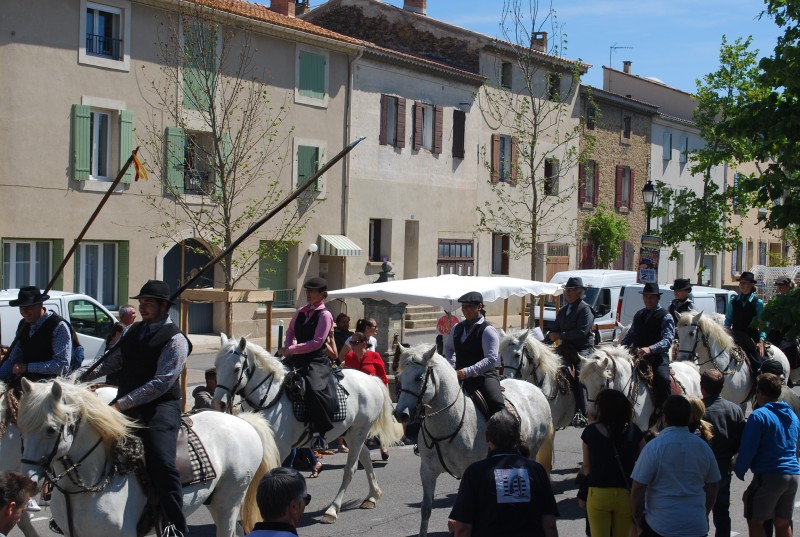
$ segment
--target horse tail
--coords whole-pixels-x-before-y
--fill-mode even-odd
[[[246,534],[250,532],[257,521],[261,520],[260,512],[256,503],[256,493],[261,479],[268,471],[281,465],[281,461],[271,428],[265,418],[256,413],[246,412],[238,416],[251,425],[260,437],[263,448],[262,460],[247,489],[241,511],[242,526]]]
[[[377,437],[384,448],[396,444],[401,440],[403,433],[402,427],[394,420],[391,396],[386,385],[377,377],[371,377],[381,389],[383,398],[381,411],[377,419],[373,424],[369,432],[369,437]]]
[[[549,477],[550,473],[551,475],[554,455],[554,439],[555,429],[552,421],[549,422],[547,433],[543,443],[538,451],[536,455],[536,461],[544,467]]]

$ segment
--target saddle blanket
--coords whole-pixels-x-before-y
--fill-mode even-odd
[[[183,414],[177,444],[177,458],[176,463],[180,474],[181,482],[184,487],[215,479],[217,475],[206,450],[202,442],[192,427],[191,418]]]
[[[330,420],[333,422],[344,421],[346,418],[347,406],[346,408],[347,399],[349,394],[339,382],[336,383],[337,404],[337,408]],[[298,401],[292,401],[293,412],[297,420],[301,422],[307,422],[308,418],[307,405],[303,399]]]

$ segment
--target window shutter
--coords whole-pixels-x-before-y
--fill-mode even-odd
[[[496,134],[492,134],[491,139],[491,160],[490,177],[492,183],[497,183],[499,180],[500,158],[500,135]]]
[[[119,131],[120,143],[119,160],[121,169],[130,157],[133,150],[133,112],[124,110],[119,113]],[[122,183],[130,184],[134,176],[135,169],[133,162],[128,168],[122,179]]]
[[[662,156],[663,160],[671,160],[671,154],[672,148],[671,146],[672,136],[670,132],[663,132],[663,144],[662,148],[663,154]]]
[[[400,148],[405,148],[406,108],[406,99],[397,97],[396,137],[395,147]]]
[[[63,262],[64,256],[64,239],[54,239],[52,242],[52,272]],[[53,290],[63,290],[63,270],[53,285]]]
[[[72,179],[78,181],[83,181],[89,179],[91,170],[91,112],[89,106],[76,104],[72,106]]]
[[[117,269],[118,275],[118,280],[116,301],[116,305],[120,306],[124,304],[128,301],[129,285],[129,241],[121,241],[117,243],[118,265]]]
[[[599,166],[597,162],[595,162],[594,169],[594,183],[592,204],[597,207],[600,197],[599,187],[600,185],[600,170]]]
[[[628,208],[631,209],[633,208],[633,203],[635,191],[635,173],[632,167],[629,171],[629,195]]]
[[[615,208],[619,209],[622,205],[622,177],[623,171],[622,166],[616,166],[615,181]]]
[[[552,176],[551,180],[552,190],[552,195],[559,195],[560,169],[560,161],[557,159],[552,159]]]
[[[422,147],[423,127],[423,112],[422,107],[419,103],[415,103],[414,108],[414,119],[413,146],[413,150],[418,150]]]
[[[501,274],[508,275],[509,273],[509,261],[510,239],[509,235],[503,235],[501,241],[501,247],[502,251],[501,256]]]
[[[176,127],[167,127],[166,132],[166,183],[168,188],[168,192],[175,195],[182,195],[184,192],[184,160],[185,156],[184,152],[185,134],[183,129]]]
[[[300,51],[299,56],[299,92],[301,96],[317,99],[324,99],[325,95],[325,56],[305,51]]]
[[[221,143],[222,157],[222,161],[224,164],[225,175],[228,182],[232,177],[232,171],[231,169],[233,160],[232,155],[232,141],[229,133],[225,132],[222,136]],[[215,179],[215,190],[214,194],[217,198],[221,198],[223,193],[222,191],[223,187],[221,174],[217,173]]]
[[[453,146],[452,151],[453,157],[463,159],[465,155],[465,125],[466,113],[456,109],[453,113]]]
[[[297,160],[298,158],[298,169],[297,186],[301,185],[318,170],[319,148],[312,146],[306,146],[300,145],[298,148]],[[316,186],[311,189],[317,190]]]
[[[586,168],[587,164],[579,164],[578,171],[578,178],[579,182],[578,189],[578,200],[579,208],[583,206],[586,202],[586,191],[585,184],[586,172]]]
[[[387,128],[389,108],[389,102],[390,100],[388,96],[384,94],[381,94],[380,105],[380,122],[379,141],[379,145],[387,145]]]
[[[518,172],[518,137],[511,137],[511,184],[515,186],[517,182]]]
[[[5,289],[13,286],[6,283],[3,278],[4,278],[3,265],[4,267],[4,259],[3,259],[5,251],[3,244],[5,243],[0,237],[0,288]]]
[[[442,154],[443,123],[443,106],[434,106],[433,145],[433,154]]]

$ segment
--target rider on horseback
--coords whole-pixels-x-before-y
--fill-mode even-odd
[[[689,279],[679,278],[674,280],[674,284],[670,288],[674,293],[674,298],[668,309],[674,320],[675,325],[677,326],[680,314],[695,310],[694,303],[689,297],[691,293],[692,289],[691,283]]]
[[[670,313],[659,305],[659,299],[662,294],[657,284],[647,282],[641,292],[645,308],[638,311],[635,315],[630,329],[621,342],[622,346],[629,346],[637,358],[642,359],[651,366],[653,373],[654,410],[650,422],[654,423],[654,418],[660,414],[660,408],[670,394],[669,357],[669,352],[674,339],[675,329],[674,319]]]
[[[574,367],[575,375],[566,375],[570,381],[575,399],[576,412],[571,425],[578,427],[585,427],[588,422],[586,418],[586,406],[583,389],[579,382],[581,358],[591,356],[594,351],[594,344],[593,325],[595,314],[591,307],[583,300],[586,290],[581,277],[570,277],[564,287],[564,293],[568,304],[559,310],[555,322],[547,335],[551,342],[561,341],[556,350],[568,366]]]
[[[756,280],[752,272],[744,271],[739,278],[739,294],[731,299],[727,306],[726,315],[724,326],[730,330],[734,340],[750,359],[750,364],[753,371],[758,371],[763,364],[765,355],[764,342],[767,335],[756,327],[764,309],[764,302],[755,295],[754,291]]]
[[[496,412],[505,408],[505,404],[497,371],[499,363],[499,333],[485,318],[483,308],[483,296],[478,292],[469,292],[458,298],[465,320],[457,324],[452,330],[444,345],[444,356],[456,369],[458,378],[468,392],[480,391],[486,401],[490,416]]]

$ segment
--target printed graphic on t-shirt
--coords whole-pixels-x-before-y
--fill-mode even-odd
[[[526,468],[513,468],[509,469],[495,469],[494,473],[496,488],[497,503],[523,503],[531,501],[531,494],[529,476]]]

